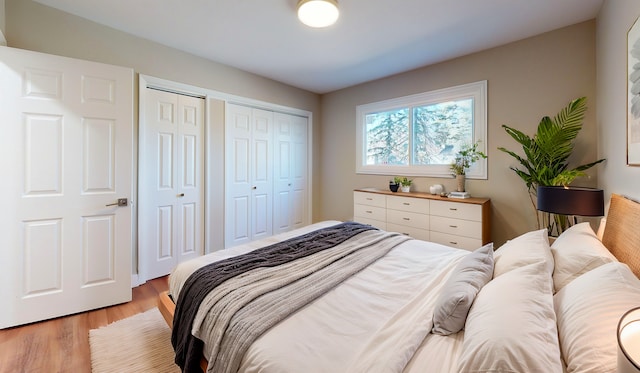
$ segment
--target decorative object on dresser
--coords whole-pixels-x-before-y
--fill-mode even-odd
[[[466,170],[481,158],[486,159],[487,157],[485,153],[478,150],[479,141],[471,145],[466,145],[462,146],[456,155],[454,162],[450,165],[450,169],[456,178],[457,184],[457,192],[465,192]]]
[[[431,186],[430,186],[429,190],[432,195],[439,195],[444,192],[444,188],[443,185],[439,184],[435,184]]]
[[[533,210],[536,215],[538,229],[545,228],[545,224],[541,217],[548,219],[548,215],[538,213],[536,205],[537,186],[556,186],[563,185],[568,186],[576,177],[586,176],[586,170],[605,160],[602,159],[570,169],[568,160],[573,152],[575,145],[574,141],[582,128],[582,124],[586,110],[586,97],[582,97],[572,101],[565,107],[552,119],[547,116],[543,117],[538,125],[536,134],[531,137],[516,129],[503,125],[502,126],[509,135],[522,146],[524,156],[520,156],[514,152],[503,147],[497,148],[510,155],[519,162],[522,168],[510,167],[524,182],[527,188]],[[562,220],[567,220],[565,215]]]
[[[392,180],[390,180],[389,185],[390,191],[393,192],[397,192],[400,186],[400,178],[398,177],[396,177]]]
[[[463,199],[466,198],[470,198],[471,196],[468,192],[464,191],[453,191],[448,194],[448,197],[453,198],[459,198]]]
[[[548,186],[538,186],[537,191],[537,206],[538,210],[554,214],[552,220],[548,214],[546,223],[549,235],[556,236],[564,231],[577,222],[575,216],[604,216],[604,200],[603,191],[599,189],[576,187]],[[560,217],[569,215],[572,219],[565,219]]]
[[[373,188],[365,188],[354,190],[354,221],[372,225],[380,229],[398,232],[420,239],[469,250],[474,250],[491,241],[490,218],[491,203],[489,198],[470,198],[454,200],[439,196],[426,193],[413,192],[401,195],[396,195],[390,192]]]
[[[397,177],[394,179],[396,183],[400,185],[400,188],[402,192],[406,193],[410,192],[410,190],[412,183],[412,179],[408,179],[407,177]]]

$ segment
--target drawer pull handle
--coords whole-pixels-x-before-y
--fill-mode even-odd
[[[449,210],[453,211],[457,211],[457,208],[449,208]]]
[[[403,220],[410,221],[410,218],[404,217]]]
[[[454,241],[450,241],[449,243],[453,245],[457,245],[458,243]]]
[[[409,206],[410,204],[411,203],[405,202],[404,201],[403,205]]]
[[[368,210],[365,212],[370,214],[373,212],[369,210]]]
[[[453,225],[449,225],[449,227],[453,228],[457,228],[459,226]]]
[[[402,233],[403,235],[410,236],[410,234],[408,233]]]
[[[367,197],[367,198],[365,199],[370,201],[374,199]]]

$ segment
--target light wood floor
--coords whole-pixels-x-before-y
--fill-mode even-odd
[[[145,311],[155,307],[159,293],[168,289],[167,277],[161,277],[133,289],[133,300],[127,303],[51,320],[8,329],[0,330],[0,373],[33,372],[91,372],[90,350],[88,339],[89,330],[104,326],[116,321]]]

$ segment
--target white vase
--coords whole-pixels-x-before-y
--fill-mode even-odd
[[[401,186],[401,191],[406,193],[410,192],[411,185],[410,187],[410,185],[408,186]]]
[[[456,175],[457,189],[458,192],[464,192],[465,190],[465,175],[463,174],[461,175]]]

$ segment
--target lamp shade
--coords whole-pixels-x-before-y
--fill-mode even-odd
[[[618,324],[617,333],[618,350],[617,355],[617,373],[636,373],[640,372],[640,307],[627,311],[621,318]]]
[[[330,26],[336,22],[339,16],[338,4],[336,0],[300,0],[298,3],[298,17],[302,23],[310,27],[319,28]]]
[[[538,186],[537,191],[537,210],[562,215],[593,216],[604,216],[604,202],[603,191],[598,189],[575,187],[551,186]]]

